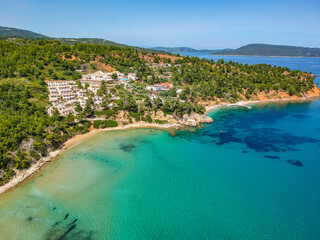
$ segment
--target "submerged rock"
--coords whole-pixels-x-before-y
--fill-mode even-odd
[[[67,235],[68,234],[73,230],[76,228],[76,224],[72,225],[60,238],[57,239],[65,239]]]
[[[213,122],[213,119],[210,117],[206,115],[202,115],[193,113],[194,114],[188,115],[184,115],[182,120],[182,124],[189,126],[198,126],[200,122],[201,123],[209,123]]]
[[[176,131],[170,130],[170,133],[169,131],[170,136],[174,137],[176,135],[175,132]]]
[[[58,226],[61,222],[62,221],[58,221],[54,223],[53,227],[54,227]]]
[[[287,162],[295,166],[299,166],[302,167],[303,165],[303,163],[298,160],[297,160],[289,159],[291,160],[287,160]]]
[[[131,144],[120,143],[122,144],[118,145],[121,147],[119,148],[125,152],[131,152],[135,149],[135,145]]]
[[[266,155],[263,157],[273,159],[279,159],[281,157],[277,156],[272,156]]]
[[[68,226],[73,224],[77,222],[78,221],[77,217],[73,222],[69,223]]]

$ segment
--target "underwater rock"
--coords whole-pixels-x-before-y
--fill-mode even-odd
[[[120,144],[120,149],[124,151],[125,152],[130,152],[136,147],[132,144]]]
[[[76,228],[76,224],[72,225],[59,239],[60,240],[65,239],[65,238],[67,235],[69,233]]]
[[[272,156],[266,155],[263,157],[273,159],[279,159],[281,157],[277,156]]]
[[[294,114],[290,116],[300,119],[306,119],[310,117],[310,116],[303,114]]]
[[[68,226],[73,224],[77,222],[78,221],[77,217],[73,222],[69,223]]]
[[[27,217],[26,220],[30,222],[34,219],[31,217]]]
[[[287,160],[287,162],[295,166],[299,166],[302,167],[303,165],[303,163],[298,160],[297,160],[289,159],[291,160]]]
[[[71,231],[76,228],[76,224],[72,225],[66,232],[66,234],[70,232]]]
[[[53,210],[56,210],[56,207],[54,207]]]
[[[174,133],[176,132],[171,129],[169,132],[170,136],[174,137],[176,134]]]
[[[54,223],[53,227],[54,227],[58,226],[61,222],[62,221],[58,221]]]

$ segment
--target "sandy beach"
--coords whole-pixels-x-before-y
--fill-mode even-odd
[[[290,98],[276,99],[263,100],[247,101],[241,101],[234,103],[224,103],[216,105],[208,106],[207,105],[205,114],[207,114],[212,111],[220,107],[237,106],[241,107],[245,107],[251,104],[260,103],[265,103],[280,102],[284,102],[282,103],[289,102],[306,102],[316,100],[320,98],[318,97],[307,97],[309,98],[304,98],[294,99]]]
[[[163,129],[161,130],[176,129],[182,126],[179,124],[155,124],[140,122],[142,123],[134,123],[123,126],[116,127],[112,128],[100,129],[94,129],[87,133],[75,136],[67,141],[57,150],[48,153],[48,156],[40,158],[36,163],[31,165],[28,169],[17,171],[15,176],[7,183],[1,186],[0,187],[0,195],[7,192],[22,184],[33,176],[49,162],[56,158],[66,150],[91,137],[101,132],[116,131],[126,130],[131,129],[146,128]]]

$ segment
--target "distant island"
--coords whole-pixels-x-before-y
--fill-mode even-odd
[[[234,50],[230,50],[217,52],[213,52],[210,54],[215,55],[227,55],[248,56],[275,56],[298,57],[320,57],[320,48],[313,48],[301,47],[281,45],[259,44],[251,44],[244,46]]]
[[[217,53],[226,51],[230,51],[234,49],[229,48],[217,50],[204,49],[200,49],[200,50],[188,47],[154,47],[150,49],[158,50],[163,51],[164,51],[172,53]]]

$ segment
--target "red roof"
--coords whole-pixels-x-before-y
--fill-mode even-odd
[[[169,87],[170,87],[174,84],[167,82],[165,83],[161,83],[157,85],[163,85]]]

